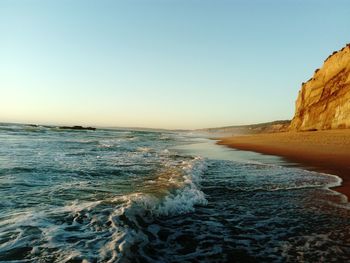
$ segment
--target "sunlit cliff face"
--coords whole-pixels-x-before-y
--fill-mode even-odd
[[[296,130],[332,129],[339,128],[350,128],[350,44],[349,44],[339,51],[334,53],[325,60],[324,64],[321,68],[316,70],[312,78],[303,84],[296,103],[296,110],[294,118],[291,125],[291,129]]]

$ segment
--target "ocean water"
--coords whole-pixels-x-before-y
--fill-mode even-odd
[[[328,188],[342,183],[338,177],[285,166],[280,160],[251,153],[231,150],[191,133],[117,130],[71,131],[47,127],[1,124],[0,132],[0,261],[7,262],[350,262],[350,207],[344,196]]]

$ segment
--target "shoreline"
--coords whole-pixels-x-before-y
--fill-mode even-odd
[[[290,132],[272,133],[249,135],[236,136],[220,138],[217,144],[240,150],[251,151],[269,155],[273,155],[283,157],[286,161],[294,163],[308,170],[336,175],[342,179],[341,186],[330,188],[345,195],[350,201],[350,130],[343,130],[331,130],[307,132]]]

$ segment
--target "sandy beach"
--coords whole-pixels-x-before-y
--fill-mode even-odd
[[[276,155],[283,157],[287,160],[301,165],[307,169],[317,171],[333,174],[340,176],[343,180],[342,186],[333,189],[344,194],[350,199],[350,130],[343,129],[341,130],[332,130],[305,132],[289,132],[262,134],[221,138],[218,144],[225,145],[236,149],[253,151],[265,154]]]

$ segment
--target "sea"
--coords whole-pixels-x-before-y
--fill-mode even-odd
[[[350,262],[350,207],[345,196],[330,189],[341,184],[341,179],[337,176],[308,171],[288,163],[277,157],[230,149],[216,144],[205,136],[191,132],[134,130],[129,129],[65,130],[48,126],[32,126],[16,124],[0,124],[0,262],[245,262]]]

